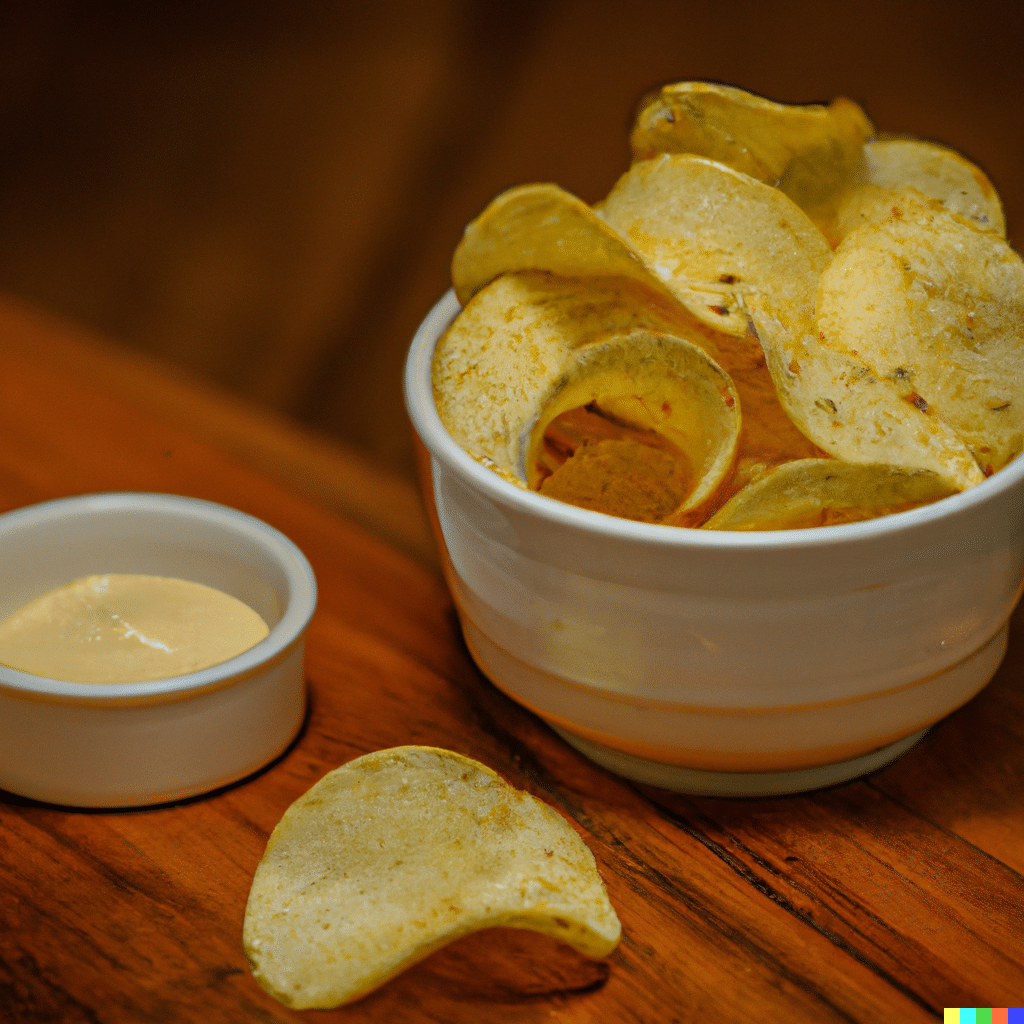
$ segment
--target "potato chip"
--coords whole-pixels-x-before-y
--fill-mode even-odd
[[[556,417],[543,433],[543,440],[531,469],[538,474],[537,488],[542,494],[576,506],[640,522],[665,523],[681,506],[692,487],[692,469],[685,455],[660,434],[620,422],[608,416],[595,403],[570,410]]]
[[[884,379],[854,353],[838,352],[821,344],[810,308],[785,309],[764,294],[748,297],[747,308],[773,378],[779,399],[793,423],[824,451],[845,462],[864,464],[878,463],[934,472],[957,491],[981,482],[985,477],[968,447],[952,428],[901,394],[892,380]]]
[[[243,943],[255,979],[274,997],[292,1008],[331,1008],[361,997],[439,947],[467,933],[494,926],[530,929],[561,939],[588,957],[601,958],[615,949],[622,930],[589,849],[561,816],[536,798],[512,788],[487,767],[452,751],[426,747],[399,747],[365,755],[328,774],[288,808],[270,838],[254,877],[245,915]]]
[[[833,350],[857,359],[897,390],[902,401],[923,416],[946,424],[967,444],[980,466],[997,471],[1024,448],[1024,262],[996,233],[977,230],[970,222],[924,203],[906,204],[901,217],[858,229],[845,239],[819,285],[817,329],[822,342]]]
[[[437,345],[433,363],[434,397],[439,416],[452,437],[472,455],[527,483],[527,449],[535,421],[570,381],[580,381],[581,367],[598,365],[579,356],[577,351],[604,344],[615,338],[615,351],[646,373],[655,361],[673,380],[666,380],[664,400],[673,405],[667,429],[677,422],[689,422],[688,403],[695,403],[702,409],[709,388],[724,405],[721,389],[736,403],[727,378],[712,360],[682,333],[692,329],[692,321],[678,306],[660,303],[658,295],[632,280],[620,278],[563,278],[541,273],[505,274],[474,296]],[[605,398],[617,400],[636,380],[626,368],[615,381],[604,377]],[[673,337],[674,343],[650,343],[650,334]],[[683,372],[696,374],[700,379],[688,383],[674,379]],[[633,334],[641,338],[633,355],[628,340]],[[739,410],[737,403],[727,417],[738,424]],[[707,466],[708,460],[699,451],[694,464]],[[727,446],[735,441],[727,436],[718,443]]]
[[[890,139],[871,142],[864,146],[864,160],[858,181],[845,190],[838,204],[834,224],[826,231],[834,245],[856,228],[868,223],[878,223],[898,213],[905,203],[930,199],[940,203],[949,212],[960,215],[979,228],[1005,236],[1005,221],[999,196],[991,182],[981,169],[951,149],[929,142],[905,139]]]
[[[957,491],[976,485],[1024,449],[1024,404],[1013,397],[1024,386],[1022,261],[1000,240],[1005,228],[999,197],[981,169],[946,147],[902,138],[873,141],[874,129],[857,104],[838,99],[830,107],[781,105],[732,87],[691,82],[669,85],[643,102],[632,135],[634,162],[603,201],[591,207],[553,185],[526,186],[503,193],[470,225],[453,261],[453,280],[463,301],[499,275],[537,269],[593,282],[604,298],[559,292],[560,285],[502,285],[520,291],[469,303],[435,358],[435,396],[447,427],[468,452],[506,478],[573,504],[645,522],[695,526],[721,505],[763,493],[749,488],[785,463],[827,459],[869,469],[840,471],[866,489],[861,511],[822,505],[809,467],[791,471],[811,483],[810,516],[835,521],[879,514],[907,503],[877,504],[865,479]]]
[[[781,405],[762,349],[753,336],[743,339],[724,339],[721,352],[716,360],[728,373],[735,387],[741,403],[742,419],[735,471],[729,483],[729,489],[737,490],[757,474],[784,462],[804,458],[824,457],[825,452],[799,431]]]
[[[731,317],[736,322],[730,333],[746,334],[747,320],[743,307],[744,296],[769,292],[780,306],[800,307],[813,303],[817,277],[831,259],[831,250],[821,233],[802,210],[782,192],[710,159],[688,155],[667,154],[633,165],[617,182],[599,210],[602,218],[629,243],[661,281],[682,301],[702,293],[720,323]]]
[[[498,195],[467,228],[453,256],[452,267],[453,288],[464,306],[476,292],[503,273],[522,270],[543,270],[563,276],[615,276],[632,278],[657,290],[663,289],[661,283],[653,277],[636,254],[580,199],[554,184],[540,183],[513,187]]]
[[[517,186],[498,195],[466,229],[452,260],[452,285],[463,306],[480,289],[504,273],[526,270],[547,271],[564,277],[609,276],[629,278],[662,295],[661,304],[680,302],[699,320],[718,330],[744,334],[744,319],[730,319],[717,294],[706,295],[677,289],[674,296],[628,245],[581,200],[555,185],[542,183]]]
[[[814,306],[821,274],[834,258],[822,235],[796,205],[780,192],[715,162],[691,156],[666,155],[634,166],[616,183],[603,208],[603,216],[627,239],[670,288],[681,281],[722,279],[735,288],[735,303],[753,320],[780,402],[797,428],[820,448],[841,460],[858,463],[879,463],[935,471],[960,490],[980,481],[982,474],[966,445],[949,426],[905,401],[891,381],[883,380],[851,352],[839,352],[821,345],[814,322]],[[860,306],[862,298],[857,295],[848,301]]]
[[[804,459],[781,465],[745,487],[703,525],[705,529],[741,531],[798,529],[866,520],[926,504],[954,493],[953,489],[934,473],[885,465],[851,464],[832,459]]]
[[[580,347],[565,365],[564,378],[544,404],[532,429],[526,465],[532,470],[538,463],[538,454],[548,425],[565,411],[594,406],[610,419],[663,436],[685,457],[689,486],[684,489],[679,505],[657,520],[666,521],[670,514],[682,514],[699,507],[714,493],[732,464],[741,423],[740,405],[731,380],[704,352],[684,340],[665,334],[639,330]],[[528,484],[538,486],[535,472],[530,472]],[[643,463],[635,471],[643,472]]]
[[[662,153],[689,153],[714,159],[779,189],[810,213],[829,206],[840,190],[853,178],[860,164],[862,145],[874,136],[873,126],[857,103],[841,98],[828,105],[793,105],[774,102],[734,87],[702,82],[685,82],[668,85],[642,103],[631,137],[634,160],[643,161]]]

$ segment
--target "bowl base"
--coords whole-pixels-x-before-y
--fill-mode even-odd
[[[769,797],[809,791],[839,784],[879,769],[903,755],[919,741],[928,730],[923,729],[891,744],[855,758],[832,764],[790,771],[755,773],[706,771],[661,763],[617,750],[573,734],[556,726],[552,726],[564,740],[589,759],[612,772],[628,779],[686,795],[725,797]]]

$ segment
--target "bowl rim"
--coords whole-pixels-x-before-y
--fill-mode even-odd
[[[519,512],[609,539],[674,549],[786,551],[859,543],[869,539],[885,538],[971,511],[995,499],[1024,481],[1024,456],[1018,457],[992,476],[969,489],[921,507],[860,522],[780,531],[717,531],[632,521],[571,505],[512,484],[476,461],[453,439],[442,424],[433,400],[432,363],[434,350],[442,335],[463,307],[450,287],[431,309],[415,332],[406,360],[403,387],[406,408],[415,431],[431,455],[472,486],[495,501]]]
[[[7,529],[30,521],[42,525],[66,522],[70,515],[134,511],[178,514],[231,530],[257,543],[276,561],[288,580],[290,597],[281,617],[265,638],[247,650],[223,662],[198,671],[160,679],[129,683],[84,683],[54,679],[0,665],[0,694],[28,699],[89,706],[167,703],[187,699],[249,679],[286,656],[301,638],[315,611],[318,593],[315,575],[306,557],[298,546],[279,530],[249,513],[209,500],[167,493],[126,491],[93,493],[54,499],[22,507],[0,514],[0,540]]]

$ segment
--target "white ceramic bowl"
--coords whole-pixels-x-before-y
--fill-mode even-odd
[[[288,747],[302,725],[305,711],[304,634],[316,604],[316,581],[305,556],[286,536],[258,519],[222,505],[174,495],[139,493],[107,493],[55,500],[0,515],[0,619],[46,591],[88,574],[135,573],[178,577],[209,585],[237,597],[258,612],[271,628],[268,636],[253,648],[217,666],[172,678],[132,684],[85,684],[49,679],[0,666],[0,788],[45,802],[84,807],[136,806],[193,796],[237,780],[262,767]]]
[[[690,793],[748,795],[790,792],[836,783],[880,767],[910,747],[929,726],[970,699],[992,677],[1006,650],[1008,620],[1024,581],[1024,457],[977,487],[926,507],[862,523],[793,531],[739,533],[692,530],[632,522],[577,508],[516,487],[474,461],[446,434],[433,405],[430,367],[435,344],[460,307],[450,291],[424,320],[412,344],[406,367],[406,404],[415,429],[430,456],[429,484],[445,549],[448,579],[468,647],[480,668],[498,687],[540,715],[590,758],[630,778]]]

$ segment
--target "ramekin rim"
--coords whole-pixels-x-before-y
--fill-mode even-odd
[[[71,699],[77,704],[131,703],[134,697],[141,705],[161,696],[180,697],[191,691],[205,693],[229,676],[245,681],[302,637],[316,608],[318,596],[316,577],[303,551],[281,531],[255,516],[232,507],[209,500],[163,492],[133,491],[110,491],[67,496],[28,505],[0,514],[0,536],[9,525],[40,518],[57,522],[76,512],[124,511],[133,507],[155,512],[184,513],[223,525],[230,525],[256,539],[275,558],[288,580],[290,599],[280,620],[271,629],[267,637],[247,650],[223,662],[198,671],[156,680],[128,683],[80,683],[36,675],[0,665],[0,686],[8,693],[26,690],[26,695],[37,694]]]

